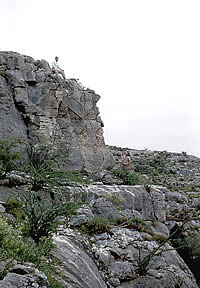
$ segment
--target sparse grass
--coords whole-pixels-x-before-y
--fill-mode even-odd
[[[125,199],[120,195],[116,193],[106,193],[108,194],[104,194],[104,196],[105,200],[109,201],[116,205],[120,204],[121,203],[125,202]]]
[[[152,238],[152,240],[154,240],[159,243],[161,243],[167,238],[159,234],[153,233]]]
[[[56,181],[59,181],[60,183],[65,182],[65,183],[70,185],[75,184],[88,184],[90,183],[89,179],[85,179],[81,174],[80,172],[76,171],[56,171],[49,173],[49,177],[50,177]]]
[[[118,168],[118,169],[113,170],[114,175],[115,175],[121,178],[123,181],[125,185],[142,185],[146,184],[146,180],[140,173],[134,172],[128,172],[121,170],[123,169]]]
[[[89,219],[88,218],[87,224],[81,226],[81,230],[84,232],[93,233],[101,233],[109,231],[111,227],[112,222],[109,221],[105,218],[100,216],[96,216]]]

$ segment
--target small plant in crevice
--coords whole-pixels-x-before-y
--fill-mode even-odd
[[[158,222],[156,218],[157,217],[152,217],[152,224],[154,228],[156,228],[158,224]]]
[[[6,96],[6,95],[3,90],[3,93],[1,90],[0,93],[0,98],[2,98]]]
[[[159,234],[153,233],[152,236],[152,240],[154,240],[158,242],[159,243],[161,243],[167,238],[165,237],[164,236]]]
[[[142,232],[146,232],[148,233],[150,229],[143,219],[137,217],[133,217],[133,218],[128,220],[127,223],[127,227],[129,228],[133,228],[137,230],[138,231]]]
[[[107,194],[103,194],[105,195],[103,196],[105,200],[110,202],[114,204],[115,205],[117,205],[121,203],[125,202],[125,200],[122,196],[117,193],[105,193]]]
[[[110,230],[112,223],[105,218],[101,216],[95,216],[89,219],[88,219],[87,223],[81,226],[81,231],[91,233],[99,233],[108,232]]]
[[[11,141],[12,140],[4,140],[0,139],[0,179],[1,179],[5,178],[8,173],[17,168],[17,160],[21,159],[20,158],[20,154],[21,153],[17,152],[17,147],[20,142],[20,141],[16,139]]]

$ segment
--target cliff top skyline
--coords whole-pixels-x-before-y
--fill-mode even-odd
[[[200,5],[199,1],[157,1],[112,1],[57,1],[19,1],[7,0],[0,3],[0,19],[1,27],[6,27],[1,34],[1,50],[15,51],[39,59],[46,59],[51,64],[55,56],[59,56],[60,66],[64,69],[67,78],[79,78],[83,85],[92,89],[102,96],[98,104],[105,126],[105,140],[107,144],[140,149],[165,150],[175,152],[185,151],[189,154],[200,156],[199,148],[200,142],[199,124],[200,116],[198,111],[200,90],[199,82],[200,76],[200,58],[199,54],[200,42],[197,36],[200,25],[199,13]]]

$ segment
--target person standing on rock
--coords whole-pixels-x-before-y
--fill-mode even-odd
[[[52,64],[52,71],[56,73],[57,75],[60,74],[61,74],[64,79],[66,79],[65,76],[64,70],[60,68],[59,64],[58,63],[58,59],[59,59],[56,55],[55,60]]]
[[[126,172],[129,170],[130,170],[131,164],[131,162],[130,153],[127,151],[124,156],[121,163],[122,170]]]

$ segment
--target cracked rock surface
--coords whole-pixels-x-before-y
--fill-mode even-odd
[[[58,155],[61,151],[64,154],[60,158],[60,164],[63,169],[68,169],[92,172],[99,171],[113,166],[114,162],[113,156],[105,145],[103,134],[103,122],[99,114],[99,110],[96,104],[101,97],[92,90],[85,88],[74,79],[65,80],[53,73],[47,61],[43,60],[35,60],[31,57],[14,52],[5,51],[0,53],[0,139],[6,139],[15,138],[21,140],[24,144],[19,148],[23,151],[29,142],[33,145],[52,146]]]

